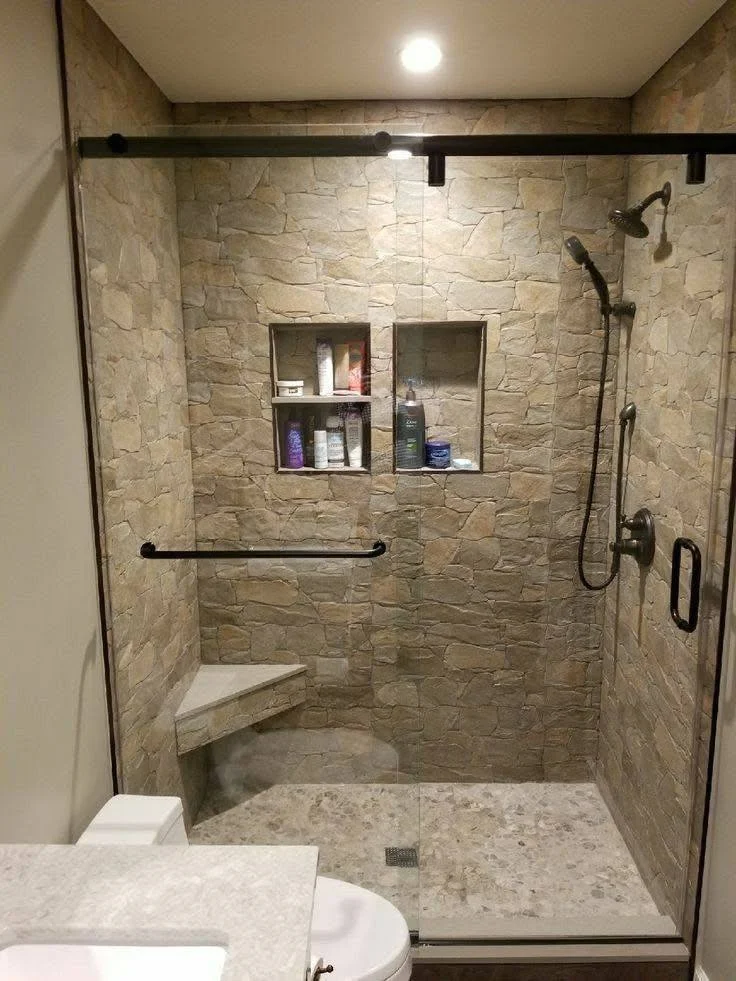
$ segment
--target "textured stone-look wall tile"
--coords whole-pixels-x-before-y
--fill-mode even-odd
[[[181,772],[177,758],[173,714],[200,660],[196,573],[192,563],[144,562],[137,551],[145,540],[176,547],[191,547],[195,539],[186,371],[182,321],[174,172],[169,161],[86,161],[80,171],[86,259],[89,340],[104,536],[110,640],[114,666],[120,763],[125,791],[135,793],[182,794],[184,780],[190,787],[202,786],[201,774]],[[163,95],[83,0],[64,0],[66,50],[73,127],[83,133],[97,134],[171,123],[171,107]]]
[[[626,840],[663,911],[678,918],[685,908],[684,931],[690,930],[701,829],[718,613],[721,595],[728,486],[733,422],[729,401],[733,370],[726,376],[734,347],[730,291],[733,255],[734,168],[729,158],[710,157],[705,185],[686,186],[681,158],[633,159],[628,203],[634,203],[669,179],[673,197],[665,218],[661,204],[646,212],[652,233],[645,241],[625,240],[624,293],[638,304],[625,359],[620,360],[619,399],[636,401],[639,411],[631,440],[626,508],[629,513],[646,504],[656,516],[657,549],[653,566],[642,578],[631,561],[624,561],[618,589],[608,592],[605,624],[599,776]],[[634,96],[633,127],[636,131],[732,130],[736,124],[733,99],[736,4],[731,0]],[[668,614],[672,543],[677,536],[691,537],[702,550],[705,570],[700,629],[692,635],[678,631]]]
[[[426,188],[422,162],[378,159],[180,161],[176,168],[198,543],[305,542],[359,545],[382,537],[389,543],[389,554],[374,562],[200,563],[199,590],[203,658],[208,661],[305,663],[308,669],[305,705],[260,727],[314,731],[360,730],[397,753],[394,774],[432,780],[577,779],[589,776],[596,754],[603,610],[601,596],[585,594],[574,579],[575,545],[584,497],[603,337],[590,281],[563,251],[563,237],[579,233],[619,293],[622,247],[607,226],[607,209],[625,198],[626,167],[621,161],[465,158],[448,159],[446,187]],[[372,451],[371,476],[274,474],[267,324],[367,320],[371,330]],[[391,474],[393,325],[394,320],[486,320],[484,473],[422,476]],[[425,132],[624,131],[628,125],[628,102],[408,103],[178,106],[178,122],[293,123],[379,127],[405,123]],[[419,367],[429,377],[455,374],[449,398],[435,399],[432,384],[420,387],[430,426],[469,449],[474,416],[468,365],[429,343]],[[588,558],[595,570],[604,559],[617,339],[612,335],[602,464]],[[344,771],[339,750],[330,747],[319,754],[326,773]],[[305,773],[300,747],[279,773]]]

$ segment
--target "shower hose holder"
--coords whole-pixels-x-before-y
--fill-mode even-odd
[[[611,313],[615,316],[620,318],[623,317],[633,318],[636,313],[636,303],[633,301],[623,301],[612,304],[611,309]]]
[[[650,510],[645,507],[639,509],[630,520],[625,518],[621,521],[618,539],[610,545],[611,551],[620,555],[630,555],[634,557],[641,568],[649,567],[653,562],[655,551],[655,532],[654,519]],[[631,531],[631,537],[626,539],[620,535],[623,530]]]

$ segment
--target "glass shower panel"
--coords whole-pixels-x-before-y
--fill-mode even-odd
[[[426,403],[426,436],[450,442],[451,467],[422,474],[419,538],[423,549],[418,625],[427,654],[420,690],[420,938],[426,941],[510,937],[667,935],[681,928],[688,860],[699,811],[691,805],[704,771],[708,686],[714,657],[729,467],[722,459],[730,328],[723,329],[723,290],[730,283],[733,191],[730,161],[713,158],[704,187],[687,186],[681,159],[581,158],[448,158],[446,186],[425,189],[421,307],[428,365],[432,343],[444,348],[416,395]],[[636,316],[612,317],[601,401],[600,454],[583,561],[588,581],[601,584],[612,564],[609,542],[615,541],[615,451],[624,439],[624,517],[646,505],[653,513],[658,537],[654,563],[642,571],[630,555],[622,555],[619,577],[605,590],[583,589],[578,572],[578,544],[588,490],[606,329],[592,280],[563,247],[570,235],[578,236],[607,282],[612,301],[635,301]],[[704,585],[700,631],[690,635],[677,629],[668,612],[673,547],[677,535],[693,539],[703,553]],[[471,355],[472,343],[453,344],[450,325],[483,324],[482,408],[478,422],[470,387],[452,382],[457,360]],[[674,190],[666,212],[660,200],[648,213],[649,239],[626,238],[608,222],[609,210],[634,204],[667,181]],[[481,448],[477,473],[452,466],[455,455],[466,458],[463,430],[478,425]],[[633,400],[636,422],[622,430],[619,413]],[[447,328],[440,340],[431,327],[438,320]],[[688,608],[684,569],[682,608]]]
[[[81,169],[90,346],[124,789],[183,794],[190,808],[193,842],[317,844],[322,872],[366,886],[394,902],[423,941],[687,933],[692,919],[725,542],[733,420],[732,376],[733,164],[711,155],[704,185],[687,185],[681,158],[583,158],[448,158],[445,186],[428,188],[425,160],[374,158],[84,160]],[[622,407],[634,402],[637,418],[624,432],[623,512],[651,509],[657,530],[654,563],[643,570],[625,553],[617,579],[604,591],[584,590],[578,576],[578,541],[587,497],[605,334],[593,281],[563,246],[577,235],[608,284],[612,301],[635,301],[635,317],[612,317],[601,410],[601,446],[583,567],[593,584],[605,579],[615,539],[615,467]],[[194,725],[178,729],[173,715],[200,665],[278,673],[255,693],[246,723],[198,737]],[[388,551],[376,559],[144,561],[138,552],[145,539],[162,549],[258,546],[366,548],[381,538]],[[691,634],[679,629],[668,614],[673,548],[680,537],[698,546],[703,568],[699,625]],[[647,208],[648,238],[625,237],[606,220],[610,209],[635,204],[669,180],[672,201]],[[236,129],[242,135],[372,132],[386,124],[297,126],[285,121]],[[690,566],[685,558],[679,590],[681,611],[688,611]],[[345,441],[350,423],[353,452],[338,467],[334,439]],[[319,455],[322,431],[334,441],[326,470]]]
[[[647,239],[626,238],[624,285],[637,310],[618,378],[618,407],[631,400],[639,407],[628,450],[627,513],[646,504],[655,515],[657,545],[653,564],[641,579],[628,562],[607,598],[598,769],[598,780],[660,912],[672,918],[690,942],[706,780],[710,712],[722,590],[733,437],[733,339],[732,296],[734,229],[734,160],[711,155],[703,185],[687,185],[681,157],[631,159],[627,204],[632,205],[670,181],[671,201],[665,209],[660,202],[643,214],[650,233]],[[674,557],[685,539],[701,557],[703,568],[698,626],[691,633],[676,625],[669,612]],[[692,564],[685,553],[676,595],[685,616],[690,605]]]
[[[402,482],[394,471],[393,337],[395,321],[406,315],[421,285],[422,164],[378,158],[200,158],[172,161],[89,160],[81,169],[91,344],[106,528],[124,786],[136,793],[142,767],[158,765],[160,792],[184,794],[193,820],[190,838],[193,843],[317,844],[321,872],[373,889],[400,907],[413,931],[418,927],[418,794],[419,720],[417,670],[418,491],[412,475]],[[259,679],[250,714],[230,713],[222,731],[188,724],[177,755],[173,714],[201,664],[237,680],[244,669]],[[368,548],[380,538],[387,553],[375,559],[226,559],[146,563],[137,553],[144,539],[163,549],[270,547]],[[164,652],[156,645],[167,611],[151,637],[151,596],[170,597],[181,630]],[[279,125],[268,132],[283,134],[364,132],[365,128]],[[341,440],[345,454],[322,467],[319,432]],[[155,686],[163,705],[153,726],[144,709]],[[331,360],[330,377],[318,375],[319,343]]]

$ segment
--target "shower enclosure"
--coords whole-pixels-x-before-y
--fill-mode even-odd
[[[693,921],[730,486],[729,374],[733,185],[732,158],[710,153],[704,183],[687,183],[683,143],[626,143],[628,112],[608,103],[593,115],[556,121],[579,142],[550,137],[514,154],[437,153],[394,160],[378,130],[390,130],[395,148],[416,147],[414,133],[449,129],[453,121],[418,112],[410,122],[376,117],[357,126],[316,111],[314,123],[293,123],[285,107],[259,110],[257,126],[248,107],[182,107],[171,130],[145,129],[146,140],[82,140],[80,171],[89,331],[121,776],[129,792],[183,793],[195,843],[317,843],[322,872],[364,885],[397,903],[420,942],[556,937],[688,938]],[[704,573],[697,630],[682,630],[670,615],[673,546],[684,538],[700,551]],[[406,465],[396,419],[410,387],[422,405],[426,439],[450,445],[450,467]],[[592,582],[604,580],[614,542],[617,573],[606,590],[585,590],[578,576],[578,542],[585,513],[606,330],[609,350],[600,403],[600,446],[583,562]],[[672,199],[652,203],[648,238],[625,237],[607,218],[667,182]],[[361,425],[358,456],[318,464],[319,432],[343,430],[348,410]],[[654,560],[640,565],[620,546],[641,507],[654,515]],[[573,235],[593,259],[616,305],[605,331],[595,285],[566,241]],[[317,371],[318,343],[330,343],[332,394]],[[494,131],[493,109],[453,124]],[[258,557],[191,555],[251,548],[275,551]],[[255,139],[273,151],[243,157],[232,149]],[[365,153],[345,154],[342,138],[364,139]],[[688,611],[687,568],[674,604]],[[620,451],[622,475],[618,505],[614,462]]]

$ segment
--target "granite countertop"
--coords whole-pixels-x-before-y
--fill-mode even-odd
[[[0,845],[0,949],[14,943],[55,942],[130,944],[217,944],[228,949],[222,981],[304,981],[309,953],[309,939],[318,854],[317,847],[258,846],[128,846]]]

